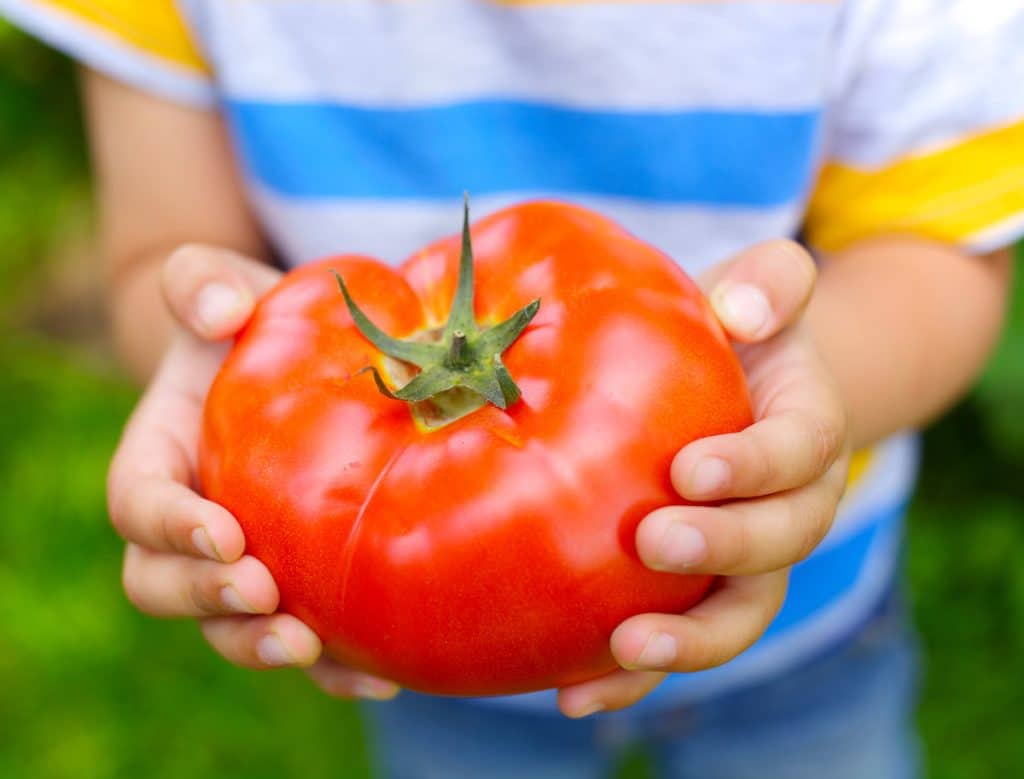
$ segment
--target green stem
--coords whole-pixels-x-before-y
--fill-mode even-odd
[[[461,330],[455,330],[452,335],[447,362],[447,366],[453,368],[457,368],[467,363],[470,358],[467,338],[466,334]]]
[[[468,196],[464,202],[462,241],[458,282],[450,313],[439,342],[433,343],[396,339],[383,332],[357,306],[340,275],[334,271],[346,305],[359,332],[385,355],[420,368],[420,372],[401,388],[389,389],[376,368],[369,368],[380,391],[388,397],[414,403],[434,400],[438,408],[446,409],[445,422],[460,416],[458,409],[466,406],[468,413],[481,404],[459,404],[446,396],[461,397],[467,391],[502,409],[508,408],[520,398],[521,392],[501,360],[501,355],[521,334],[537,313],[541,301],[535,299],[503,322],[482,331],[474,316],[474,269],[469,223]]]

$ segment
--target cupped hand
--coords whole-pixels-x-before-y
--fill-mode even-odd
[[[631,705],[652,691],[668,672],[692,672],[718,666],[739,655],[763,634],[783,603],[790,567],[808,555],[827,534],[845,486],[849,458],[846,413],[836,382],[817,350],[803,316],[817,277],[813,261],[801,247],[786,240],[756,245],[700,280],[722,325],[733,340],[748,380],[756,422],[742,432],[700,439],[680,450],[671,466],[672,485],[684,500],[717,504],[664,507],[653,512],[640,523],[636,537],[638,556],[651,569],[685,574],[708,573],[722,576],[711,595],[683,615],[643,614],[624,621],[611,636],[611,651],[623,670],[559,691],[559,707],[570,718]]]
[[[196,454],[205,395],[230,345],[224,340],[236,333],[249,317],[257,297],[272,286],[281,274],[267,266],[224,250],[189,245],[171,255],[163,268],[162,285],[167,304],[182,327],[127,425],[110,468],[108,480],[109,511],[114,526],[127,543],[122,580],[128,599],[141,611],[159,617],[198,617],[204,638],[229,661],[248,668],[302,667],[326,692],[343,697],[392,698],[399,690],[393,683],[347,669],[323,656],[320,640],[310,628],[291,615],[276,612],[280,593],[264,564],[244,554],[245,540],[239,524],[226,509],[197,495]]]

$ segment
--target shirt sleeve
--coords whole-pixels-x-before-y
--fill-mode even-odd
[[[209,71],[174,0],[0,0],[0,15],[26,31],[88,66],[133,86],[177,102],[204,107],[215,103],[216,97]]]
[[[1024,0],[852,0],[836,52],[840,65],[825,119],[823,166],[810,198],[804,230],[805,239],[815,248],[831,252],[864,238],[882,234],[909,234],[958,245],[980,254],[1010,244],[1024,234]]]

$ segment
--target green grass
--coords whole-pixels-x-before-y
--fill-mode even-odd
[[[106,521],[103,487],[105,466],[136,393],[117,379],[84,362],[72,350],[28,337],[8,339],[0,350],[0,429],[5,519],[0,524],[0,684],[0,777],[168,777],[359,777],[367,773],[353,707],[321,695],[297,672],[259,674],[235,669],[212,655],[191,623],[155,621],[134,613],[120,593],[119,570],[122,548]]]
[[[90,353],[31,332],[17,323],[0,321],[0,493],[5,499],[0,528],[0,777],[23,779],[292,777],[354,779],[368,775],[362,739],[353,706],[326,698],[296,672],[258,674],[233,668],[209,652],[192,623],[155,621],[134,613],[118,586],[121,546],[105,519],[104,472],[121,426],[135,399],[135,391]],[[1024,765],[1024,457],[1024,284],[1017,282],[1011,326],[996,357],[972,396],[926,436],[925,475],[911,514],[909,571],[928,662],[920,722],[934,779],[983,779],[1012,776]],[[0,247],[0,309],[29,293],[61,224],[82,210],[86,190],[84,160],[68,65],[0,24]],[[628,775],[644,776],[642,764],[631,759]]]
[[[72,88],[72,69],[66,61],[0,22],[0,248],[0,307],[17,299],[39,265],[40,259],[47,256],[55,236],[53,226],[62,222],[70,210],[81,210],[87,192],[86,157],[75,92]]]

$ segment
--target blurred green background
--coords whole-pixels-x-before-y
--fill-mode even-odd
[[[119,375],[106,349],[90,233],[87,171],[72,70],[64,60],[0,23],[0,495],[4,497],[0,534],[0,776],[4,779],[123,777],[333,777],[366,777],[366,758],[354,708],[318,693],[298,672],[256,673],[234,669],[210,653],[192,624],[150,620],[133,612],[119,590],[121,546],[106,522],[103,485],[106,465],[137,392]],[[927,649],[926,685],[920,714],[931,778],[950,779],[1016,776],[1024,765],[1024,285],[1017,281],[1011,327],[976,391],[926,436],[924,479],[912,508],[909,566],[918,623]],[[645,775],[642,760],[630,760],[624,772],[632,778]]]

